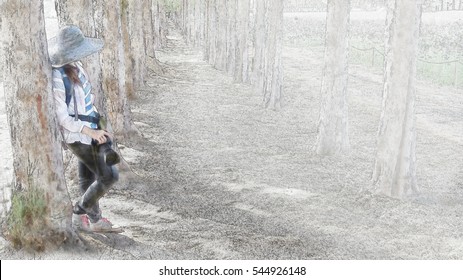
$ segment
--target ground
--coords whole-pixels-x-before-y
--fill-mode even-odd
[[[148,72],[145,85],[131,102],[134,121],[144,136],[118,145],[131,170],[122,171],[120,183],[101,201],[104,214],[126,230],[123,234],[80,234],[84,244],[82,248],[33,254],[12,249],[3,241],[0,251],[1,259],[30,258],[53,259],[463,259],[463,94],[461,89],[439,87],[419,81],[417,92],[417,154],[419,193],[404,200],[398,200],[375,194],[370,181],[374,161],[377,129],[380,115],[382,84],[382,75],[363,67],[350,65],[349,73],[349,117],[351,152],[345,156],[319,157],[311,149],[315,142],[320,99],[321,72],[323,52],[321,48],[300,48],[285,46],[284,51],[284,107],[277,111],[262,108],[262,95],[249,85],[235,84],[230,77],[204,62],[200,51],[186,46],[180,34],[173,32],[169,35],[168,47],[156,53],[165,73]],[[72,195],[76,195],[75,181],[70,179],[68,185]],[[4,111],[0,111],[2,118],[2,128],[6,126]]]

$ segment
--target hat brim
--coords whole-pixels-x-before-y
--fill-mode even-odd
[[[49,53],[50,61],[53,67],[60,67],[70,63],[78,61],[88,56],[98,52],[102,50],[104,46],[103,40],[95,38],[89,38],[85,37],[80,44],[72,48],[66,49],[60,49],[58,43],[57,37],[53,37],[48,41]]]

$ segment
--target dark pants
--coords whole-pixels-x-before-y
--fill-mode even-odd
[[[99,146],[89,145],[83,144],[79,142],[74,143],[69,145],[70,150],[75,154],[79,161],[78,171],[79,175],[79,185],[82,196],[77,203],[77,206],[87,214],[91,222],[97,222],[101,217],[101,212],[98,201],[102,197],[106,194],[114,183],[118,181],[119,175],[116,167],[106,165],[103,155],[99,151]]]

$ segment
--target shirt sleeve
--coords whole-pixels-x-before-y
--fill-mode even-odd
[[[59,125],[71,132],[81,132],[84,125],[82,121],[78,120],[76,121],[73,117],[69,116],[68,107],[65,100],[66,100],[65,88],[62,75],[60,71],[55,69],[52,73],[52,79],[53,77],[52,85],[56,112]]]

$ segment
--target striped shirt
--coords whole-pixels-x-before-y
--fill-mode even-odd
[[[96,124],[78,120],[71,116],[77,114],[81,115],[94,116],[96,111],[94,104],[94,96],[92,93],[92,88],[87,75],[80,62],[71,64],[78,68],[78,76],[82,84],[77,84],[73,83],[74,88],[75,100],[72,96],[68,106],[66,103],[66,99],[65,88],[63,80],[63,76],[59,70],[53,69],[52,74],[53,84],[53,90],[55,105],[58,121],[63,131],[64,141],[68,143],[80,142],[84,144],[91,144],[92,139],[88,136],[81,133],[84,126],[91,128],[96,128]],[[74,102],[76,102],[78,113],[74,112]]]

